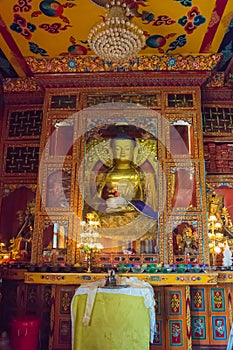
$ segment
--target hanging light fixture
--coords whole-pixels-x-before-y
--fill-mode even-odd
[[[107,2],[106,7],[107,11],[108,11],[102,23],[95,25],[91,30],[88,37],[88,41],[90,48],[94,51],[97,56],[106,61],[115,62],[119,63],[128,60],[136,55],[142,48],[145,44],[145,37],[142,30],[134,24],[130,22],[130,18],[131,12],[124,0],[112,0]]]

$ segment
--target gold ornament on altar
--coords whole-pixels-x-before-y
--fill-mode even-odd
[[[0,264],[6,262],[8,262],[10,259],[10,253],[7,251],[6,246],[4,242],[0,242]]]
[[[227,210],[224,206],[224,196],[220,195],[213,191],[208,197],[209,208],[208,213],[208,225],[209,245],[212,265],[215,266],[218,264],[218,258],[223,251],[224,247],[224,241],[227,237],[224,237],[224,228],[229,215],[227,215]]]
[[[223,240],[223,233],[221,232],[222,228],[222,223],[219,221],[218,221],[216,216],[214,215],[210,215],[208,220],[209,234],[209,245],[210,251],[212,258],[212,263],[215,267],[216,263],[217,255],[221,253],[223,246],[224,246],[222,242]]]
[[[106,61],[115,62],[122,62],[127,61],[137,55],[140,50],[142,49],[145,44],[145,37],[142,30],[130,21],[132,16],[130,9],[124,0],[112,0],[107,2],[106,7],[107,11],[108,11],[102,23],[96,24],[91,30],[88,37],[88,42],[91,49],[95,52],[97,56]]]

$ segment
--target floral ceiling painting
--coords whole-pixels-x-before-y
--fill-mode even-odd
[[[25,76],[30,75],[30,67],[27,63],[26,57],[49,58],[68,56],[72,57],[83,56],[93,56],[94,54],[88,44],[88,35],[93,26],[105,20],[107,0],[9,0],[5,1],[1,0],[0,5],[0,71],[3,77],[8,76]],[[225,70],[233,55],[233,0],[165,0],[161,1],[147,0],[124,0],[130,10],[131,20],[143,31],[145,38],[145,43],[138,55],[198,54],[205,53],[222,53],[223,57],[218,69]]]

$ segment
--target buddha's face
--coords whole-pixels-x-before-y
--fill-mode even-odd
[[[116,139],[112,141],[113,157],[121,161],[132,161],[133,159],[134,147],[134,143],[132,140],[126,139]]]

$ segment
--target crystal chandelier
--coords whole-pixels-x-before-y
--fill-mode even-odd
[[[119,63],[128,60],[136,55],[142,48],[145,44],[145,37],[142,30],[132,23],[130,21],[130,9],[127,5],[124,0],[109,0],[106,5],[108,12],[102,23],[95,25],[91,30],[88,37],[88,41],[90,48],[94,51],[97,56],[106,61],[115,62]]]

